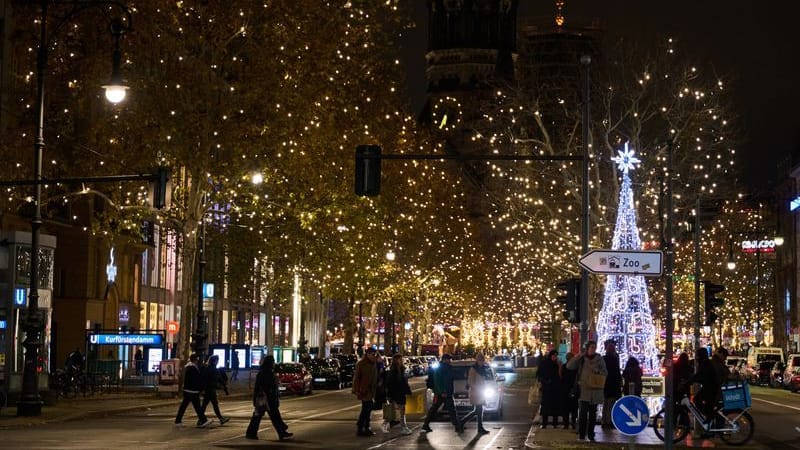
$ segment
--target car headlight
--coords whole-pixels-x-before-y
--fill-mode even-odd
[[[433,369],[437,369],[439,366],[439,362],[435,362],[431,364],[430,368]]]
[[[483,394],[485,399],[489,399],[494,398],[497,394],[497,390],[493,387],[485,387],[483,391]]]
[[[495,362],[493,362],[489,365],[491,365],[491,367],[497,367],[497,363]]]

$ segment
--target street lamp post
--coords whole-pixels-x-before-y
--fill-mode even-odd
[[[36,94],[36,112],[37,122],[34,143],[34,193],[33,197],[34,209],[31,225],[31,247],[28,304],[22,324],[25,334],[23,345],[25,350],[21,394],[17,409],[17,416],[40,416],[42,402],[38,389],[38,370],[39,349],[42,344],[42,333],[44,329],[44,316],[38,305],[39,295],[39,251],[40,229],[42,223],[41,208],[42,161],[44,144],[44,89],[49,47],[48,22],[48,8],[50,1],[40,0],[40,39],[37,51]],[[118,45],[118,38],[124,31],[129,31],[132,21],[130,10],[122,3],[115,1],[87,0],[69,2],[58,2],[62,4],[68,4],[73,8],[54,25],[53,35],[79,13],[94,6],[111,6],[119,8],[125,16],[126,23],[116,19],[111,27]],[[125,96],[118,94],[121,82],[119,78],[119,83],[106,85],[118,93],[111,98],[122,100]],[[115,54],[119,51],[117,46]]]
[[[205,255],[206,225],[205,212],[207,196],[204,194],[201,201],[201,217],[200,230],[198,236],[198,285],[196,326],[192,338],[191,346],[194,353],[197,354],[200,361],[204,361],[206,351],[207,347],[206,343],[207,337],[206,323],[204,311],[204,286],[205,282],[204,277],[205,266],[207,262]]]

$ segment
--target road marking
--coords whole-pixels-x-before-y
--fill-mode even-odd
[[[800,407],[797,407],[780,403],[762,399],[756,397],[752,397],[752,399],[771,404],[776,406],[780,406],[800,411]]]
[[[500,426],[497,432],[493,436],[491,440],[483,447],[483,450],[488,450],[488,449],[493,447],[495,442],[502,432],[504,428]]]
[[[333,414],[345,411],[362,408],[360,404],[357,404],[352,406],[315,414],[310,415],[286,421],[287,425],[293,423],[327,415]],[[216,441],[213,443],[215,444],[241,438],[246,435],[242,434],[238,434],[238,435],[228,438]],[[270,427],[265,427],[257,431],[260,432],[270,429]]]
[[[373,446],[372,447],[368,447],[367,450],[371,450],[379,448],[394,442],[395,441],[400,438],[406,436],[401,434],[389,440]],[[417,426],[415,426],[410,428],[412,431],[412,435],[415,431],[416,433]]]

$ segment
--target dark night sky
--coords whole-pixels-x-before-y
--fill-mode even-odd
[[[800,101],[800,61],[800,36],[798,23],[800,1],[686,0],[659,1],[645,0],[566,0],[567,27],[573,21],[579,25],[598,18],[609,38],[619,35],[635,38],[640,37],[652,41],[663,36],[676,38],[681,49],[694,61],[704,61],[727,81],[739,118],[733,122],[741,127],[744,141],[737,149],[741,156],[740,167],[747,167],[743,178],[754,194],[775,183],[777,164],[793,151],[800,154],[800,116],[797,106]],[[425,97],[424,56],[426,49],[427,13],[426,0],[408,0],[414,2],[417,27],[409,38],[405,51],[413,105],[418,111]],[[519,19],[527,16],[554,17],[555,0],[520,0]]]

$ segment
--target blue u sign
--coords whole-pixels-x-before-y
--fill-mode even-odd
[[[649,418],[649,410],[646,404],[642,398],[635,396],[624,396],[616,401],[612,409],[611,418],[614,425],[621,433],[630,436],[636,435],[647,429]]]

